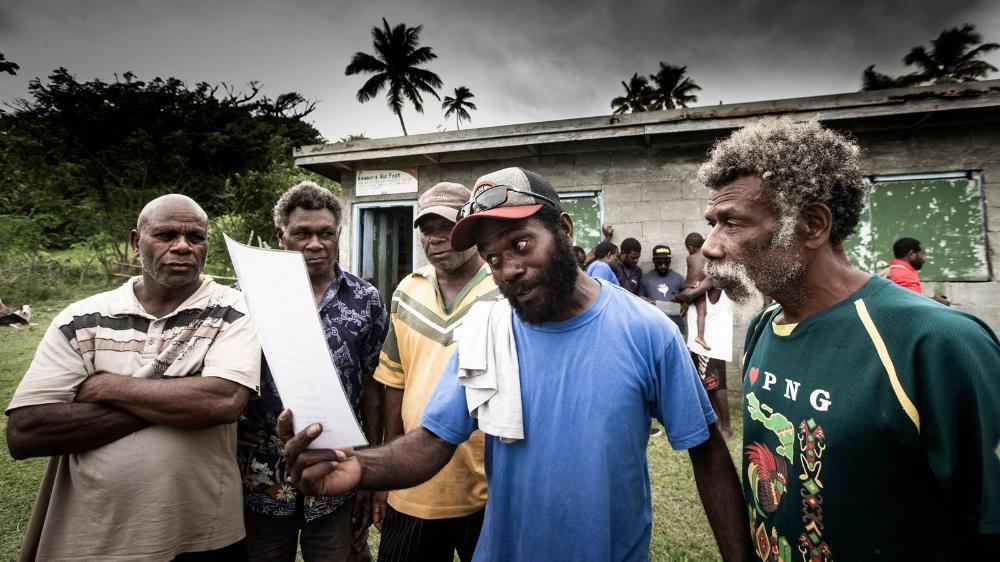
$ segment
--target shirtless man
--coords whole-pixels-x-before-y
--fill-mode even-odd
[[[704,271],[704,258],[700,251],[705,239],[697,233],[690,233],[685,239],[685,246],[690,255],[686,258],[687,266],[685,285],[685,291],[696,291],[706,279],[706,275]],[[705,319],[707,307],[706,294],[701,294],[692,300],[697,314],[697,333],[694,340],[706,350],[712,349],[705,340]],[[683,315],[692,301],[684,301],[685,303],[681,310]]]

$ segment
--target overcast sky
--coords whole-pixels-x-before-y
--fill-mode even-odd
[[[702,87],[696,106],[854,91],[860,88],[861,71],[871,63],[885,73],[906,72],[901,60],[913,45],[926,44],[946,27],[971,22],[990,40],[1000,42],[1000,2],[884,0],[796,1],[632,1],[544,0],[535,2],[463,0],[330,1],[310,0],[88,0],[84,1],[0,0],[0,52],[22,66],[16,78],[0,74],[0,101],[26,96],[28,81],[63,65],[80,80],[110,79],[130,69],[142,79],[175,76],[191,84],[200,81],[241,85],[260,80],[269,96],[293,90],[319,102],[310,118],[326,139],[335,140],[355,132],[375,138],[401,135],[400,125],[381,97],[361,105],[354,98],[365,77],[343,75],[352,53],[371,50],[370,29],[384,17],[392,24],[424,25],[420,44],[432,47],[438,58],[427,66],[443,79],[442,97],[461,85],[471,88],[479,109],[465,128],[610,114],[610,100],[624,92],[620,82],[635,73],[654,73],[658,61],[687,66],[689,75]],[[410,134],[454,129],[454,120],[445,120],[439,102],[425,97],[425,113],[404,112]],[[1000,51],[986,59],[1000,68]]]

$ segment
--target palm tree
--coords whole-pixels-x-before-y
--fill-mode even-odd
[[[654,98],[655,92],[649,85],[647,78],[634,73],[628,83],[622,81],[621,83],[625,90],[626,94],[615,98],[611,101],[611,105],[614,110],[613,114],[622,114],[648,111],[654,103]]]
[[[454,96],[447,96],[443,99],[442,108],[446,110],[444,116],[447,119],[450,115],[454,113],[456,117],[456,126],[460,131],[460,124],[461,120],[472,121],[467,109],[476,110],[476,105],[468,100],[474,96],[467,87],[462,86],[454,89]]]
[[[983,38],[972,23],[943,30],[937,38],[931,41],[931,47],[929,51],[922,46],[913,47],[903,60],[907,66],[915,66],[917,71],[896,78],[874,71],[874,64],[865,69],[862,76],[863,90],[870,90],[926,84],[942,84],[975,81],[998,69],[985,61],[979,60],[982,55],[1000,48],[998,43],[983,43]]]
[[[13,76],[19,68],[18,64],[12,61],[6,60],[4,54],[0,53],[0,72],[4,72],[9,74]]]
[[[440,99],[435,90],[443,85],[439,75],[418,66],[437,58],[430,47],[417,47],[422,26],[408,27],[402,22],[391,29],[386,19],[382,18],[382,27],[372,27],[372,36],[375,55],[356,51],[345,71],[346,75],[374,73],[357,92],[357,101],[364,103],[374,98],[386,87],[387,106],[397,115],[405,137],[407,133],[402,114],[403,104],[408,100],[417,112],[423,112],[423,100],[420,92],[426,92]]]
[[[904,87],[915,85],[922,81],[919,78],[911,74],[898,77],[894,77],[879,72],[874,69],[875,65],[871,65],[864,70],[862,78],[863,85],[862,90],[866,91]]]
[[[914,47],[904,59],[906,66],[914,65],[920,70],[916,73],[923,81],[939,84],[974,81],[984,77],[990,72],[996,72],[997,68],[986,62],[978,59],[984,54],[1000,48],[998,43],[982,43],[983,36],[975,30],[975,26],[967,23],[960,27],[955,27],[944,30],[937,38],[931,41],[931,48],[929,52],[922,46]]]
[[[660,62],[658,72],[650,76],[651,81],[655,84],[654,93],[654,102],[658,109],[686,108],[689,103],[697,102],[697,97],[693,92],[703,89],[691,79],[684,76],[686,72],[686,66],[673,66]]]

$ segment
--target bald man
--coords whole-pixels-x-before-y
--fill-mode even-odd
[[[260,347],[240,293],[202,276],[208,245],[208,215],[189,197],[173,194],[154,199],[142,211],[129,239],[142,264],[142,273],[118,288],[74,303],[58,314],[49,327],[6,412],[8,446],[14,459],[51,456],[21,554],[22,560],[242,560],[244,556],[240,474],[236,462],[236,423],[250,395],[259,391]]]

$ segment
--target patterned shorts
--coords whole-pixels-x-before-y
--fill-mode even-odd
[[[726,388],[726,361],[692,353],[692,358],[694,362],[699,376],[706,390],[709,391]]]

